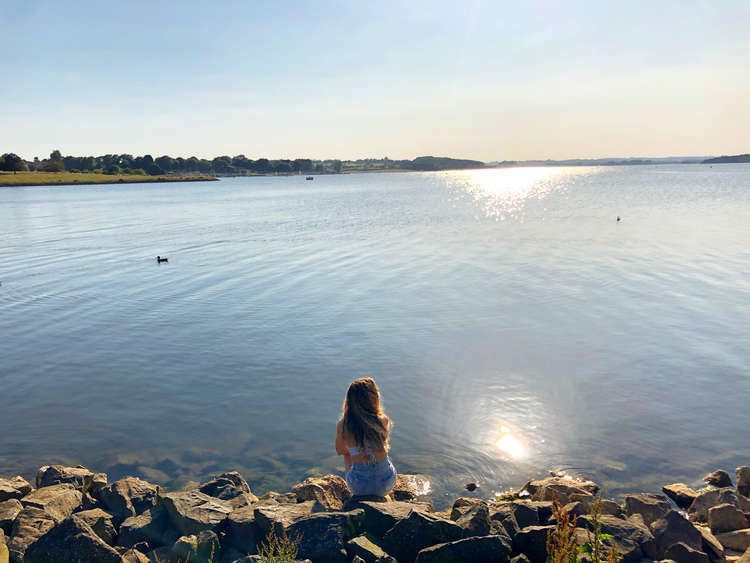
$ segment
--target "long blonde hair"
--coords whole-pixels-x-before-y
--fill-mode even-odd
[[[380,401],[380,392],[373,378],[360,378],[350,384],[343,406],[341,422],[344,435],[353,438],[355,444],[361,448],[368,446],[374,450],[388,450],[388,440],[392,422],[382,409]]]

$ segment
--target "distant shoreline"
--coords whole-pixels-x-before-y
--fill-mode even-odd
[[[132,175],[112,175],[92,173],[46,172],[21,172],[15,173],[0,173],[0,187],[60,186],[65,185],[131,184],[142,183],[196,182],[201,181],[217,181],[218,177],[206,175],[197,175],[193,176],[183,175],[168,175],[154,176]]]

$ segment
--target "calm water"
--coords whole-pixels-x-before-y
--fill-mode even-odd
[[[637,489],[652,490],[675,480],[693,481],[707,471],[750,462],[750,165],[519,169],[460,172],[334,176],[225,179],[215,183],[0,189],[0,476],[21,472],[29,478],[43,462],[82,463],[116,477],[134,473],[173,488],[222,470],[241,470],[255,490],[283,489],[309,475],[342,469],[333,449],[334,428],[347,384],[358,375],[375,376],[395,424],[391,454],[399,470],[430,473],[438,505],[457,495],[466,481],[479,481],[484,497],[557,469],[585,475],[604,483],[608,494]],[[169,256],[169,264],[156,265],[156,254]]]

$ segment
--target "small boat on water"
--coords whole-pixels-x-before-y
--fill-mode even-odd
[[[314,180],[314,177],[312,176],[308,176],[307,175],[306,180]]]

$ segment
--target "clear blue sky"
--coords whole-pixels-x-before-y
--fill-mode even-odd
[[[125,2],[0,0],[0,38],[2,81],[0,92],[0,152],[14,151],[27,158],[47,156],[54,148],[71,155],[118,153],[211,157],[223,154],[262,157],[360,158],[365,156],[403,158],[429,154],[493,160],[567,157],[699,155],[750,152],[750,4],[749,0],[629,2],[503,2],[495,0],[392,2],[129,1]]]

